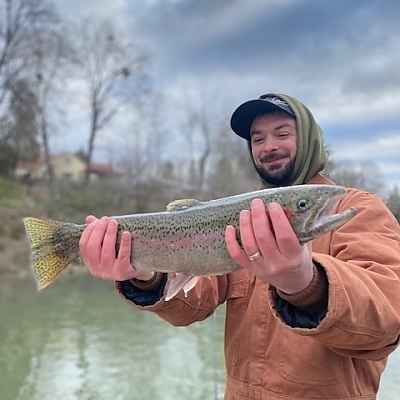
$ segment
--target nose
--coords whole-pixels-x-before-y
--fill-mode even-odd
[[[265,153],[270,153],[278,150],[279,149],[278,142],[273,136],[267,136],[264,140],[264,142],[262,148],[262,152]]]

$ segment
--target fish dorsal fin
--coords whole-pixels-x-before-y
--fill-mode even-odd
[[[195,199],[179,199],[173,201],[167,205],[167,211],[178,211],[186,209],[197,205],[201,203],[199,200]]]

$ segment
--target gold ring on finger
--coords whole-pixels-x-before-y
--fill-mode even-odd
[[[248,257],[250,261],[254,261],[260,258],[261,257],[261,253],[258,251],[252,255],[248,256]]]

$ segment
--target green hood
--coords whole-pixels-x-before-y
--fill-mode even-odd
[[[297,132],[297,149],[294,172],[291,180],[287,185],[298,185],[307,183],[313,177],[325,167],[327,157],[324,145],[322,129],[319,127],[310,111],[306,106],[296,99],[287,95],[270,93],[268,96],[274,96],[280,98],[288,103],[290,107],[295,114],[296,118]],[[268,188],[274,186],[266,182],[262,181],[262,187]]]

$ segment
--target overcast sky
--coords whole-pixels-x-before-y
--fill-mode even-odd
[[[227,113],[231,113],[239,104],[268,92],[286,93],[297,98],[309,107],[324,132],[326,144],[332,152],[335,160],[351,160],[356,163],[371,161],[377,164],[388,187],[400,183],[400,0],[128,0],[56,0],[56,7],[61,15],[71,19],[93,13],[110,18],[134,40],[150,50],[153,55],[151,72],[154,86],[172,99],[185,90],[200,90],[205,87],[211,88]]]

